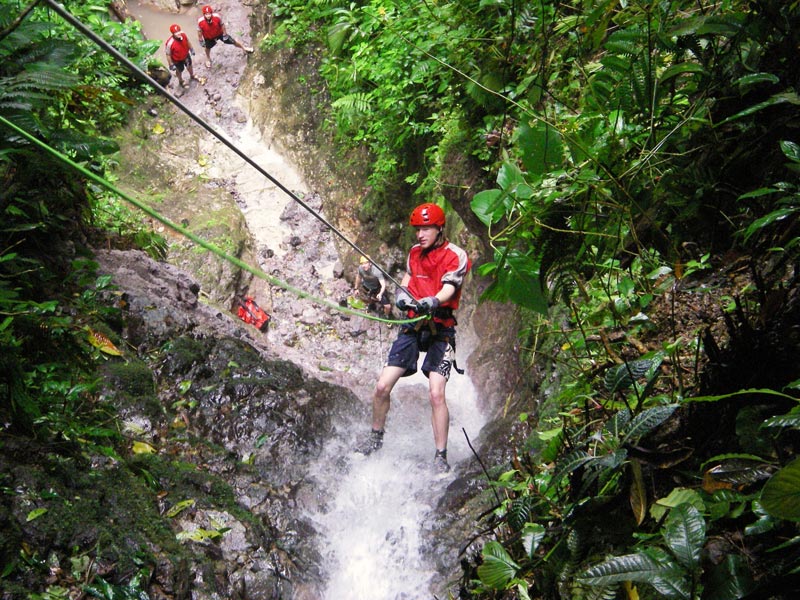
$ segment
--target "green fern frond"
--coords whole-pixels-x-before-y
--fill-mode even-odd
[[[21,86],[26,85],[40,90],[49,91],[58,91],[69,88],[75,85],[79,82],[79,78],[73,74],[51,65],[45,66],[39,64],[29,66],[26,70],[20,73],[13,78],[13,82]]]
[[[333,107],[342,111],[347,116],[351,116],[359,114],[365,114],[371,110],[371,98],[367,93],[360,92],[341,97],[332,103]]]
[[[624,54],[632,56],[636,56],[642,53],[642,51],[647,49],[647,34],[638,28],[634,27],[617,31],[610,36],[605,45],[606,51],[618,54]]]
[[[94,157],[100,154],[110,154],[119,151],[119,144],[113,140],[95,135],[88,135],[72,128],[52,132],[50,135],[51,144],[55,147],[73,153],[77,160],[90,160]]]
[[[15,99],[7,100],[0,95],[0,110],[5,113],[5,112],[18,111],[23,112],[32,110],[34,106],[31,102],[26,102],[21,99]],[[2,81],[0,79],[0,85],[2,85]]]

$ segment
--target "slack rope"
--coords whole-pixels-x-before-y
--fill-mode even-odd
[[[340,305],[325,299],[317,297],[270,275],[258,268],[250,265],[238,258],[229,254],[214,244],[192,233],[182,226],[170,220],[145,204],[122,191],[106,180],[76,163],[62,153],[41,141],[0,115],[0,124],[4,125],[89,179],[122,198],[138,209],[207,250],[240,268],[266,281],[275,286],[286,290],[301,298],[306,298],[316,303],[346,314],[386,323],[409,323],[418,321],[428,317],[420,316],[411,319],[399,320],[386,319]]]
[[[237,146],[191,110],[150,76],[93,31],[85,25],[54,0],[44,0],[55,12],[83,34],[124,65],[137,76],[149,84],[154,90],[172,103],[203,128],[210,133],[241,158],[265,177],[316,218],[358,253],[366,258],[393,283],[401,290],[408,292],[401,284],[331,223],[238,148]]]

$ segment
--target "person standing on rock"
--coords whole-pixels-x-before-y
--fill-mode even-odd
[[[407,268],[395,301],[396,306],[410,317],[426,315],[426,319],[403,325],[389,352],[388,359],[378,379],[372,398],[372,429],[354,450],[366,455],[382,448],[385,423],[390,406],[390,394],[398,379],[415,374],[420,351],[426,353],[421,370],[429,382],[429,396],[432,412],[432,425],[435,445],[434,468],[441,473],[451,470],[447,461],[447,445],[449,429],[449,414],[445,394],[446,384],[455,365],[455,319],[452,311],[458,308],[463,282],[472,264],[465,251],[447,240],[444,235],[445,213],[440,207],[432,203],[425,203],[416,207],[411,214],[409,222],[416,230],[417,243],[411,248],[407,260]]]
[[[182,75],[185,68],[188,72],[191,80],[197,80],[198,78],[194,76],[191,57],[194,55],[194,49],[188,37],[177,24],[170,25],[170,36],[165,43],[165,51],[169,67],[169,69],[175,72],[181,88],[186,87]]]
[[[376,303],[381,305],[385,316],[388,317],[391,315],[391,305],[386,294],[386,280],[382,272],[374,265],[370,261],[367,257],[361,256],[359,262],[359,266],[356,272],[354,287],[354,293],[365,298],[369,304],[371,310]]]
[[[246,47],[227,33],[225,25],[220,15],[214,12],[211,6],[207,5],[202,7],[202,15],[198,20],[198,36],[199,44],[205,48],[206,60],[205,66],[210,69],[212,65],[210,52],[217,42],[221,41],[226,44],[232,44],[242,50],[246,54],[253,53],[253,48]]]

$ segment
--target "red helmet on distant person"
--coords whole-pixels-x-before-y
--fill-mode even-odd
[[[441,207],[433,203],[425,203],[418,206],[412,211],[409,222],[411,226],[417,227],[426,226],[433,226],[444,227],[446,221],[444,212]]]
[[[202,11],[203,15],[209,15],[213,14],[213,9],[210,5],[207,5],[203,6]]]
[[[169,29],[170,33],[174,34],[181,31],[181,27],[177,24],[172,24]]]

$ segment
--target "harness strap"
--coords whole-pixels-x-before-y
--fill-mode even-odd
[[[458,367],[456,356],[455,358],[456,344],[455,339],[447,335],[439,336],[433,319],[425,319],[427,320],[418,321],[413,328],[411,327],[407,327],[402,330],[402,334],[417,336],[422,329],[423,324],[427,323],[431,331],[431,335],[434,341],[443,341],[449,344],[453,349],[453,367],[456,371],[458,373],[462,375],[466,372],[464,369]]]
[[[439,307],[434,310],[432,314],[433,318],[445,319],[449,319],[453,318],[453,309],[450,307]]]
[[[456,344],[455,339],[451,340],[449,336],[444,336],[439,338],[451,345],[453,349],[453,367],[459,374],[463,375],[465,372],[465,370],[458,367],[456,358],[455,354],[456,348]]]

